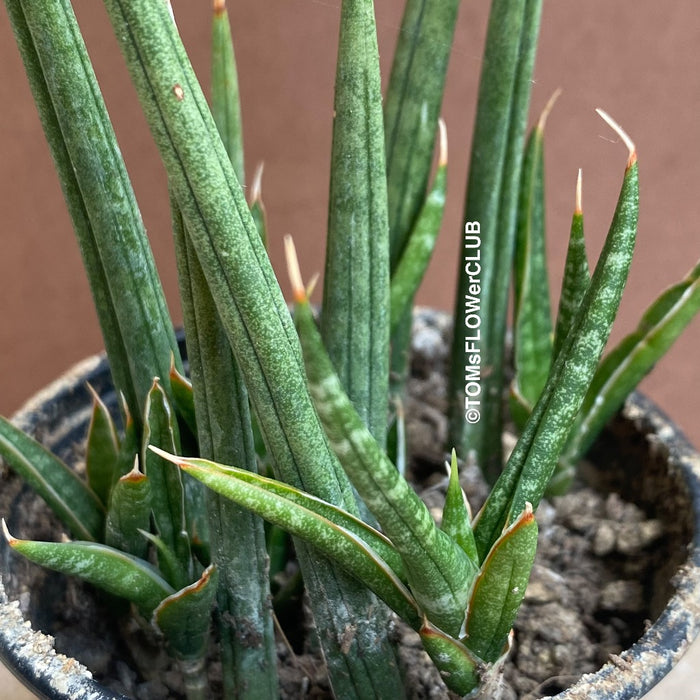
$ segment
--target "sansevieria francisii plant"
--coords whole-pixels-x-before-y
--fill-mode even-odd
[[[637,152],[630,138],[604,111],[599,113],[628,148],[619,197],[604,247],[591,273],[584,242],[580,176],[558,312],[552,317],[544,243],[543,138],[547,109],[526,141],[529,100],[542,0],[492,0],[480,85],[463,228],[452,233],[462,246],[451,358],[447,491],[440,525],[404,478],[401,401],[405,386],[413,298],[431,257],[445,204],[449,126],[438,120],[459,0],[408,0],[386,93],[382,96],[373,0],[342,0],[335,94],[326,262],[319,323],[290,238],[285,243],[294,298],[292,315],[269,262],[259,180],[245,199],[241,121],[233,47],[224,0],[213,3],[212,93],[208,102],[188,61],[171,8],[164,0],[104,0],[167,174],[189,365],[182,361],[133,192],[69,0],[5,0],[84,259],[122,411],[114,417],[95,394],[82,477],[5,419],[0,420],[0,454],[45,500],[66,527],[53,542],[23,541],[21,532],[3,532],[14,551],[46,567],[80,578],[132,603],[141,623],[157,629],[180,664],[190,699],[212,697],[205,678],[211,637],[217,637],[226,698],[278,698],[268,553],[282,530],[291,533],[334,694],[341,699],[405,696],[389,630],[392,613],[414,628],[449,689],[462,696],[480,692],[508,656],[514,620],[526,589],[537,546],[537,506],[547,490],[566,491],[580,460],[608,420],[700,308],[699,266],[650,305],[636,329],[600,361],[623,292],[635,242],[638,208]],[[459,483],[459,462],[473,456],[493,486],[484,506],[473,517]],[[504,465],[501,438],[506,414],[521,433]],[[507,327],[513,331],[512,367],[505,349]],[[513,319],[507,322],[511,282]]]

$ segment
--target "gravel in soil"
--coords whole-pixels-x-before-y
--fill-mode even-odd
[[[502,674],[488,692],[490,698],[532,699],[557,693],[585,673],[594,671],[637,639],[652,616],[653,582],[666,533],[663,523],[613,492],[603,492],[579,483],[571,494],[542,502],[536,514],[540,529],[540,546],[525,599],[516,624],[512,650]],[[145,625],[132,621],[120,626],[108,612],[124,611],[122,604],[93,593],[88,596],[84,585],[19,561],[12,579],[6,583],[9,598],[19,599],[35,624],[55,635],[57,649],[84,661],[103,682],[133,698],[181,698],[180,677],[156,641],[144,632]],[[413,459],[408,473],[437,520],[440,516],[446,484],[442,449],[446,436],[446,391],[443,370],[446,328],[437,320],[419,321],[413,348],[413,373],[407,405],[409,449]],[[281,634],[278,643],[281,698],[330,698],[331,694],[302,599],[297,601],[307,633],[294,649]],[[400,653],[412,699],[451,697],[413,632],[396,620],[392,633],[400,645]],[[28,515],[31,527],[18,523],[18,536],[51,539],[55,524],[28,493],[0,474],[3,513],[12,501]],[[462,464],[460,480],[475,513],[488,492],[475,464]],[[220,688],[220,669],[214,656],[209,665],[213,689]]]

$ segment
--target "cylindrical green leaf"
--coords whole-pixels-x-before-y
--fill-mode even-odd
[[[447,687],[461,697],[467,696],[479,686],[483,674],[486,669],[462,642],[446,634],[426,621],[419,633],[424,647],[438,669]]]
[[[552,350],[552,326],[545,240],[544,161],[544,124],[547,114],[547,109],[531,134],[526,147],[522,170],[519,196],[514,265],[514,351],[515,379],[520,394],[533,406],[545,385],[551,362]]]
[[[407,0],[405,7],[388,85],[384,109],[390,242],[390,269],[394,274],[424,202],[432,165],[436,130],[442,102],[448,63],[455,30],[459,0]],[[398,396],[402,395],[407,374],[412,315],[409,309],[399,318],[392,315],[391,356],[391,393]]]
[[[492,482],[501,471],[505,342],[505,335],[523,146],[541,11],[541,0],[494,0],[491,7],[483,62],[466,197],[464,238],[460,247],[459,276],[454,315],[455,319],[451,361],[449,404],[450,419],[448,443],[466,456],[468,450],[475,451],[479,465]],[[480,359],[478,367],[466,360],[476,346]],[[475,408],[481,413],[477,420],[468,420],[467,410]]]
[[[583,404],[579,420],[566,451],[567,459],[574,461],[583,456],[607,422],[622,405],[627,396],[668,350],[700,309],[700,264],[697,264],[684,279],[661,294],[644,313],[636,330],[624,338],[607,356],[598,369]]]
[[[323,295],[322,328],[323,340],[345,390],[370,431],[381,444],[385,442],[389,372],[389,244],[381,85],[373,0],[345,0],[342,4],[336,80],[327,244]]]
[[[266,211],[262,197],[262,182],[263,164],[261,163],[256,170],[251,187],[250,208],[251,214],[261,239],[266,249],[269,249],[268,236],[268,228]]]
[[[232,163],[237,177],[241,185],[245,184],[244,155],[241,111],[236,63],[234,49],[228,12],[224,0],[215,0],[212,27],[212,87],[212,115]]]
[[[148,0],[106,0],[106,5],[171,182],[174,193],[256,411],[268,451],[281,478],[354,512],[353,491],[327,444],[306,388],[300,350],[289,312],[239,184],[208,109],[206,102],[165,4]],[[378,601],[344,572],[315,555],[305,543],[299,541],[297,550],[335,692],[349,698],[368,693],[390,693],[395,664],[384,628],[372,616]],[[351,654],[341,645],[348,626],[359,620],[366,620],[351,641]]]
[[[449,535],[462,549],[477,567],[479,560],[471,524],[471,513],[466,501],[466,497],[460,485],[456,453],[453,449],[451,457],[451,463],[449,471],[449,479],[442,516],[441,529]]]
[[[93,408],[87,437],[85,465],[88,484],[104,505],[108,504],[111,489],[113,485],[119,457],[119,441],[114,423],[110,414],[104,403],[92,388],[88,385],[93,398]]]
[[[215,566],[210,565],[196,582],[163,599],[153,613],[153,621],[163,634],[177,657],[184,660],[201,659],[206,652],[208,632],[210,626],[211,614],[216,592],[218,573]]]
[[[447,153],[444,123],[441,132],[442,147],[440,160],[434,182],[419,212],[414,226],[405,244],[404,249],[391,277],[390,294],[390,306],[391,330],[393,335],[404,316],[410,315],[414,296],[420,285],[430,260],[443,218],[446,197]]]
[[[109,291],[104,268],[101,262],[94,235],[77,178],[61,130],[32,37],[26,22],[20,0],[4,0],[25,68],[34,99],[76,235],[96,308],[100,309],[98,316],[107,354],[110,360],[110,369],[115,385],[120,388],[130,406],[135,410],[138,402],[131,379],[127,352],[122,338],[116,313]]]
[[[571,427],[592,379],[618,309],[622,291],[625,285],[635,241],[638,212],[638,178],[636,156],[630,141],[630,158],[612,223],[590,284],[575,318],[570,332],[549,375],[547,383],[501,476],[491,492],[475,523],[475,535],[481,558],[485,556],[506,525],[521,513],[528,502],[536,508],[548,484],[569,434]]]
[[[272,620],[269,610],[268,560],[262,519],[207,489],[205,505],[212,559],[219,570],[217,618],[221,647],[223,682],[228,694],[243,699],[269,698],[277,693],[276,653]],[[173,204],[173,221],[178,269],[190,368],[200,456],[228,464],[237,464],[255,472],[256,464],[248,396],[200,265],[177,208]],[[241,629],[246,629],[245,635],[237,634]]]
[[[626,282],[636,238],[638,214],[638,173],[636,159],[626,172],[611,229],[582,305],[583,313],[578,317],[569,340],[561,350],[562,362],[552,373],[552,387],[546,410],[528,453],[521,480],[511,503],[509,520],[518,515],[529,501],[536,508],[568,438],[569,431],[593,377],[619,307],[620,299]]]
[[[191,381],[181,374],[173,367],[171,367],[170,378],[170,383],[172,388],[174,407],[178,416],[182,419],[187,427],[193,435],[197,435],[197,428],[193,392]]]
[[[70,3],[66,0],[50,3],[26,2],[22,7],[44,79],[40,100],[43,111],[53,109],[47,134],[52,142],[63,141],[53,149],[56,159],[68,157],[70,164],[63,162],[59,165],[61,172],[72,169],[69,208],[80,207],[73,198],[80,197],[89,226],[82,219],[76,230],[85,259],[99,315],[105,315],[108,351],[115,347],[114,368],[116,385],[125,395],[131,411],[139,422],[144,402],[154,376],[161,376],[166,383],[172,353],[180,361],[172,326],[146,234],[122,158],[81,36]]]
[[[436,527],[427,508],[392,464],[367,429],[342,388],[316,329],[308,300],[296,305],[295,317],[303,349],[312,397],[332,446],[358,492],[403,558],[412,592],[430,620],[448,633],[457,634],[463,622],[467,595],[476,568],[458,545]]]
[[[186,532],[185,497],[181,474],[167,462],[148,449],[148,445],[154,445],[173,453],[180,453],[180,444],[179,431],[173,410],[159,382],[155,381],[148,396],[144,416],[144,439],[141,452],[141,463],[151,485],[151,501],[154,521],[160,537],[165,544],[177,557],[180,563],[180,574],[178,580],[169,581],[178,589],[190,582],[190,554],[188,537]]]
[[[435,137],[443,96],[446,74],[455,30],[459,0],[407,0],[405,7],[387,91],[384,110],[391,255],[392,273],[403,253],[405,244],[423,204],[432,165]]]
[[[152,620],[154,624],[163,634],[171,650],[178,660],[184,679],[185,690],[188,700],[205,700],[211,696],[207,676],[207,656],[211,616],[217,591],[218,571],[214,565],[210,565],[202,574],[199,580],[163,600],[154,612]]]

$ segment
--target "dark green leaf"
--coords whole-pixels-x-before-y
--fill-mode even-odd
[[[495,663],[502,655],[526,590],[537,547],[537,524],[531,509],[526,508],[518,519],[508,528],[494,545],[482,565],[480,572],[475,581],[469,603],[464,643],[477,657],[488,663]]]
[[[455,30],[459,0],[407,0],[405,7],[387,91],[384,110],[392,273],[403,253],[404,247],[424,201],[433,160],[434,143],[443,96],[447,68]]]
[[[219,465],[213,462],[206,462],[205,465],[212,475],[217,474],[224,479],[231,478],[261,489],[278,499],[292,503],[304,508],[350,532],[362,540],[386,562],[398,578],[405,582],[406,576],[401,558],[389,539],[356,517],[335,506],[277,480],[267,478],[236,467]],[[172,461],[179,464],[186,464],[175,457]]]
[[[187,427],[195,437],[197,434],[197,427],[194,400],[192,386],[191,382],[173,366],[171,366],[170,377],[170,382],[173,394],[173,398],[174,406],[178,416],[182,418]]]
[[[472,147],[465,212],[465,236],[455,308],[455,331],[453,339],[449,402],[450,422],[448,441],[462,455],[474,449],[479,466],[493,482],[502,468],[502,436],[505,351],[505,335],[516,221],[517,203],[524,140],[542,0],[494,0],[491,6]],[[468,313],[477,314],[480,321],[476,327],[481,363],[478,394],[465,395],[465,372],[466,343],[475,338],[474,325],[468,327],[464,322]],[[465,420],[465,397],[479,402],[480,419],[472,423]],[[476,307],[464,307],[472,298],[476,298]]]
[[[114,482],[115,473],[118,467],[119,449],[119,441],[114,423],[108,409],[94,390],[88,385],[89,390],[93,399],[93,406],[90,424],[88,430],[86,449],[86,473],[89,486],[105,506],[109,503],[110,491]]]
[[[66,574],[76,576],[112,594],[133,602],[145,616],[149,617],[162,600],[176,591],[165,581],[151,565],[144,561],[116,549],[99,544],[88,542],[41,542],[15,539],[9,534],[3,520],[5,536],[12,549],[34,562],[51,569]]]
[[[17,428],[4,418],[0,416],[0,455],[14,471],[42,497],[47,504],[73,535],[88,540],[101,540],[103,531],[105,513],[101,502],[91,489],[66,465],[37,442]]]
[[[427,269],[440,228],[444,211],[446,191],[447,151],[446,131],[444,123],[440,122],[441,147],[438,168],[433,185],[424,202],[404,247],[401,257],[392,273],[390,289],[390,306],[391,330],[393,334],[401,320],[410,311],[415,294]]]
[[[530,404],[534,405],[544,386],[550,368],[552,351],[552,327],[545,241],[544,162],[544,128],[547,116],[558,93],[554,94],[543,112],[527,143],[522,169],[518,210],[514,267],[514,348],[515,380],[519,392]]]
[[[112,488],[121,477],[129,473],[133,466],[135,457],[139,454],[139,440],[135,423],[125,402],[123,402],[123,409],[124,430],[120,444],[120,448],[116,465],[113,475]]]
[[[332,521],[325,516],[333,511],[331,504],[320,504],[318,500],[299,492],[290,498],[291,490],[281,483],[272,481],[246,471],[226,467],[204,460],[181,458],[158,452],[178,465],[187,473],[200,480],[210,488],[293,534],[306,540],[326,555],[334,559],[383,599],[404,619],[413,626],[419,625],[419,613],[414,599],[404,585],[380,555],[373,550],[370,544],[350,530]],[[377,532],[371,540],[375,541],[382,536]],[[385,549],[391,545],[383,544]]]
[[[182,565],[172,550],[165,544],[161,538],[146,530],[140,530],[139,533],[144,540],[152,544],[157,555],[158,567],[160,573],[167,582],[176,581],[181,584],[186,578],[183,574]]]
[[[460,641],[451,637],[429,623],[425,621],[419,633],[424,647],[438,669],[447,687],[461,697],[466,696],[479,686],[485,667]]]
[[[427,508],[392,464],[367,429],[342,388],[316,329],[308,301],[295,273],[294,290],[296,302],[295,318],[302,345],[311,393],[330,442],[357,491],[403,558],[412,592],[430,620],[449,633],[456,634],[463,621],[466,598],[475,571],[473,565],[458,545],[436,527]]]
[[[462,549],[473,563],[478,567],[479,560],[471,524],[471,513],[464,493],[460,485],[456,453],[453,449],[451,457],[451,464],[449,470],[449,480],[442,517],[441,529],[449,535]]]
[[[573,321],[590,281],[590,276],[583,229],[582,192],[582,175],[579,169],[576,192],[576,204],[573,216],[565,266],[555,332],[554,345],[552,353],[553,358],[557,357],[562,346],[571,329]]]
[[[697,264],[684,279],[661,294],[644,313],[636,330],[621,341],[607,356],[598,369],[583,404],[578,424],[566,452],[568,460],[575,461],[583,456],[606,423],[622,405],[629,394],[667,351],[700,310],[700,264]]]
[[[263,165],[261,162],[254,175],[253,182],[251,188],[250,209],[253,220],[263,243],[267,249],[269,247],[268,238],[267,216],[262,197],[262,183]]]
[[[211,44],[212,54],[212,114],[217,128],[241,185],[245,184],[244,155],[241,112],[237,71],[233,43],[228,12],[225,5],[225,0],[215,0],[212,27],[212,40]]]
[[[619,306],[621,295],[626,281],[636,236],[638,212],[638,174],[634,145],[616,124],[615,128],[631,150],[615,214],[595,271],[567,338],[551,370],[547,383],[503,472],[478,516],[475,525],[475,535],[480,556],[484,557],[507,524],[515,519],[529,502],[536,508],[549,481],[566,442],[569,432],[590,384]]]
[[[192,536],[205,537],[219,574],[217,616],[225,693],[243,699],[243,689],[252,694],[251,698],[275,694],[277,690],[276,659],[273,625],[268,612],[269,584],[263,522],[251,513],[209,490],[187,475],[183,475],[186,496],[204,496],[199,503],[188,502],[189,530]],[[177,207],[173,202],[173,223],[183,311],[198,427],[199,456],[256,470],[256,461],[248,395],[222,325],[212,295]],[[245,636],[236,633],[242,626],[248,631]]]
[[[150,483],[144,474],[139,471],[137,459],[131,472],[120,478],[112,491],[105,528],[105,543],[109,546],[116,548],[142,559],[146,559],[148,550],[148,542],[141,534],[140,530],[149,530],[151,514]]]
[[[217,588],[218,572],[212,564],[202,574],[199,580],[162,600],[154,612],[153,619],[156,625],[164,635],[168,643],[179,659],[190,660],[200,659],[205,655],[213,605]]]
[[[407,0],[405,7],[386,94],[384,110],[390,243],[390,270],[394,272],[425,200],[433,159],[433,153],[447,70],[456,24],[459,0]],[[391,358],[390,380],[392,396],[402,397],[407,374],[412,314],[407,310],[399,320],[392,315]]]
[[[177,588],[181,587],[191,579],[189,571],[190,563],[190,555],[185,516],[185,494],[180,472],[146,447],[153,444],[174,454],[180,451],[179,431],[173,410],[159,382],[154,381],[148,397],[145,412],[144,442],[141,457],[145,473],[151,485],[151,500],[154,518],[158,534],[168,548],[174,552],[181,564],[181,578],[170,582]]]
[[[167,377],[170,356],[174,353],[179,367],[180,360],[172,326],[146,234],[127,173],[70,2],[59,0],[43,7],[38,3],[26,3],[16,12],[31,34],[32,46],[27,32],[25,47],[37,102],[42,113],[49,141],[65,185],[68,206],[76,221],[75,231],[83,254],[117,387],[125,396],[130,409],[138,422],[153,376]],[[43,79],[36,74],[40,62]]]

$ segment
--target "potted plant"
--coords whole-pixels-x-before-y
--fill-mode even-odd
[[[542,225],[542,119],[523,148],[529,93],[541,4],[493,2],[482,78],[463,237],[462,277],[455,314],[454,350],[449,390],[450,441],[464,457],[471,450],[493,487],[474,521],[463,499],[454,451],[440,528],[404,480],[403,412],[388,407],[400,404],[405,385],[411,301],[425,269],[444,208],[446,144],[442,134],[438,169],[429,185],[433,145],[458,2],[409,2],[383,111],[372,2],[343,2],[338,56],[327,258],[320,335],[290,242],[287,246],[296,307],[296,333],[265,251],[265,223],[259,192],[246,203],[231,43],[223,4],[215,3],[215,88],[212,119],[166,6],[146,0],[106,3],[168,174],[192,385],[186,378],[137,210],[69,3],[42,6],[6,1],[62,182],[98,308],[117,395],[121,434],[107,404],[96,400],[85,453],[86,477],[81,479],[5,420],[2,425],[3,456],[49,503],[75,539],[68,542],[29,541],[5,528],[10,548],[50,568],[76,575],[131,603],[144,628],[158,631],[180,664],[189,697],[207,697],[209,619],[215,608],[225,695],[276,696],[276,658],[269,610],[265,540],[277,542],[280,527],[295,535],[295,548],[333,691],[340,697],[398,696],[403,687],[388,634],[389,614],[376,595],[416,631],[449,689],[462,695],[489,687],[509,653],[512,627],[530,575],[537,541],[535,510],[548,487],[565,491],[581,458],[626,396],[692,317],[699,303],[694,270],[650,307],[638,328],[598,366],[625,282],[637,228],[637,151],[623,131],[603,114],[629,150],[623,185],[608,239],[592,276],[588,273],[579,193],[556,329],[549,316]],[[512,416],[522,435],[501,472],[502,392],[510,384]],[[510,270],[515,276],[514,376],[510,379],[504,350]],[[248,508],[273,524],[267,533]],[[254,474],[260,463],[275,479]]]

